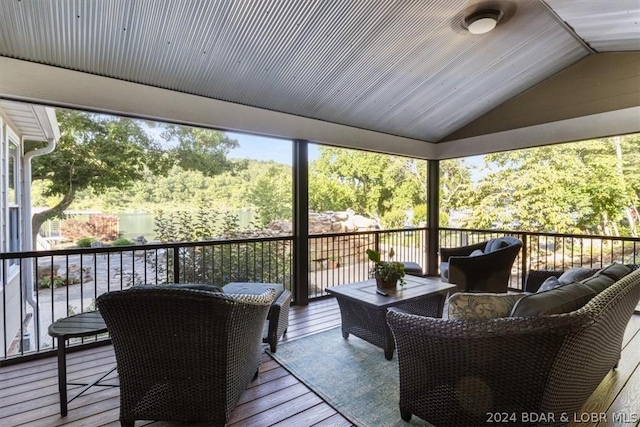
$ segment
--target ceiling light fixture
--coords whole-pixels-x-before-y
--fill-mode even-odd
[[[491,9],[484,9],[473,13],[463,19],[462,26],[472,34],[484,34],[495,28],[495,27],[502,18],[504,14],[503,11]]]

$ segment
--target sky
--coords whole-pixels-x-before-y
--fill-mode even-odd
[[[239,148],[231,150],[228,156],[232,158],[248,158],[258,160],[272,160],[278,163],[292,165],[292,141],[284,139],[280,139],[237,133],[225,132],[230,138],[237,139],[240,144]],[[317,159],[319,156],[318,146],[314,144],[308,144],[308,156],[310,161]]]
[[[238,140],[240,147],[230,151],[229,157],[234,158],[247,158],[259,160],[272,160],[278,163],[292,165],[292,142],[289,140],[264,137],[239,133],[225,132],[229,137]],[[473,156],[464,158],[466,163],[475,167],[472,173],[472,181],[477,182],[484,174],[479,170],[483,165],[483,156]],[[310,161],[317,159],[319,155],[318,145],[314,144],[308,144],[308,152]]]

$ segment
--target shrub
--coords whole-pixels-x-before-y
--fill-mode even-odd
[[[131,240],[124,238],[121,237],[112,242],[112,246],[123,246],[132,245],[134,244]]]
[[[39,284],[39,288],[51,288],[53,283],[53,287],[56,288],[63,286],[66,284],[64,279],[60,276],[55,275],[57,276],[50,277],[52,276],[46,276],[41,278],[38,284]]]
[[[97,239],[94,237],[85,237],[78,240],[77,240],[76,244],[78,247],[85,248],[91,247],[91,243],[95,242]]]
[[[156,236],[163,242],[189,242],[216,239],[216,244],[182,248],[180,252],[180,281],[185,283],[189,282],[208,283],[222,286],[230,282],[277,282],[287,286],[290,280],[291,255],[289,241],[255,242],[238,242],[231,244],[224,244],[219,241],[230,239],[243,239],[242,233],[238,231],[238,220],[235,215],[213,210],[200,205],[196,211],[182,211],[170,213],[159,212],[156,216]],[[148,263],[155,266],[159,278],[171,276],[167,270],[174,264],[174,251],[168,251],[166,263],[158,263],[153,253],[147,254]],[[131,284],[136,284],[140,278],[131,276]],[[259,237],[260,232],[255,231],[251,237]]]

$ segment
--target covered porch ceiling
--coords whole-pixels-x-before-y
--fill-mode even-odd
[[[640,3],[636,0],[488,0],[309,1],[287,0],[190,1],[176,0],[106,0],[98,2],[79,0],[0,0],[0,97],[264,135],[433,159],[440,159],[621,134],[640,132]],[[500,10],[502,17],[494,30],[482,35],[471,34],[461,25],[465,17],[482,9]]]

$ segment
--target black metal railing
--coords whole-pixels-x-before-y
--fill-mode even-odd
[[[53,351],[53,343],[47,332],[48,325],[58,318],[95,309],[95,298],[105,292],[127,288],[135,284],[187,283],[194,282],[221,285],[234,281],[277,282],[294,292],[294,304],[296,299],[293,272],[293,237],[278,237],[113,247],[85,248],[0,254],[0,275],[2,279],[2,350],[0,361]],[[615,261],[635,264],[640,263],[640,239],[615,237],[516,232],[505,230],[487,230],[442,228],[439,232],[439,247],[454,247],[467,245],[506,235],[514,235],[525,243],[513,267],[510,289],[522,290],[527,271],[531,269],[565,269],[576,266],[600,267]],[[428,255],[428,228],[417,228],[315,235],[309,236],[308,295],[310,299],[327,296],[327,287],[369,279],[371,265],[365,252],[369,248],[379,250],[387,260],[390,249],[394,249],[396,261],[414,262],[425,267]]]
[[[287,237],[262,238],[178,243],[152,244],[136,246],[85,248],[0,254],[2,285],[2,352],[0,360],[53,350],[53,342],[47,334],[47,326],[59,318],[95,309],[95,299],[105,292],[124,289],[137,284],[190,283],[207,283],[221,286],[232,281],[251,282],[275,282],[283,284],[287,289],[292,289],[292,237]]]
[[[586,267],[599,268],[611,263],[616,262],[627,264],[640,264],[640,238],[588,235],[575,235],[552,233],[542,233],[499,230],[488,230],[441,228],[439,237],[440,247],[458,247],[478,243],[492,238],[510,235],[523,240],[523,247],[514,264],[510,284],[510,288],[514,290],[523,290],[526,277],[526,272],[530,270],[565,270],[569,268],[582,266]]]

